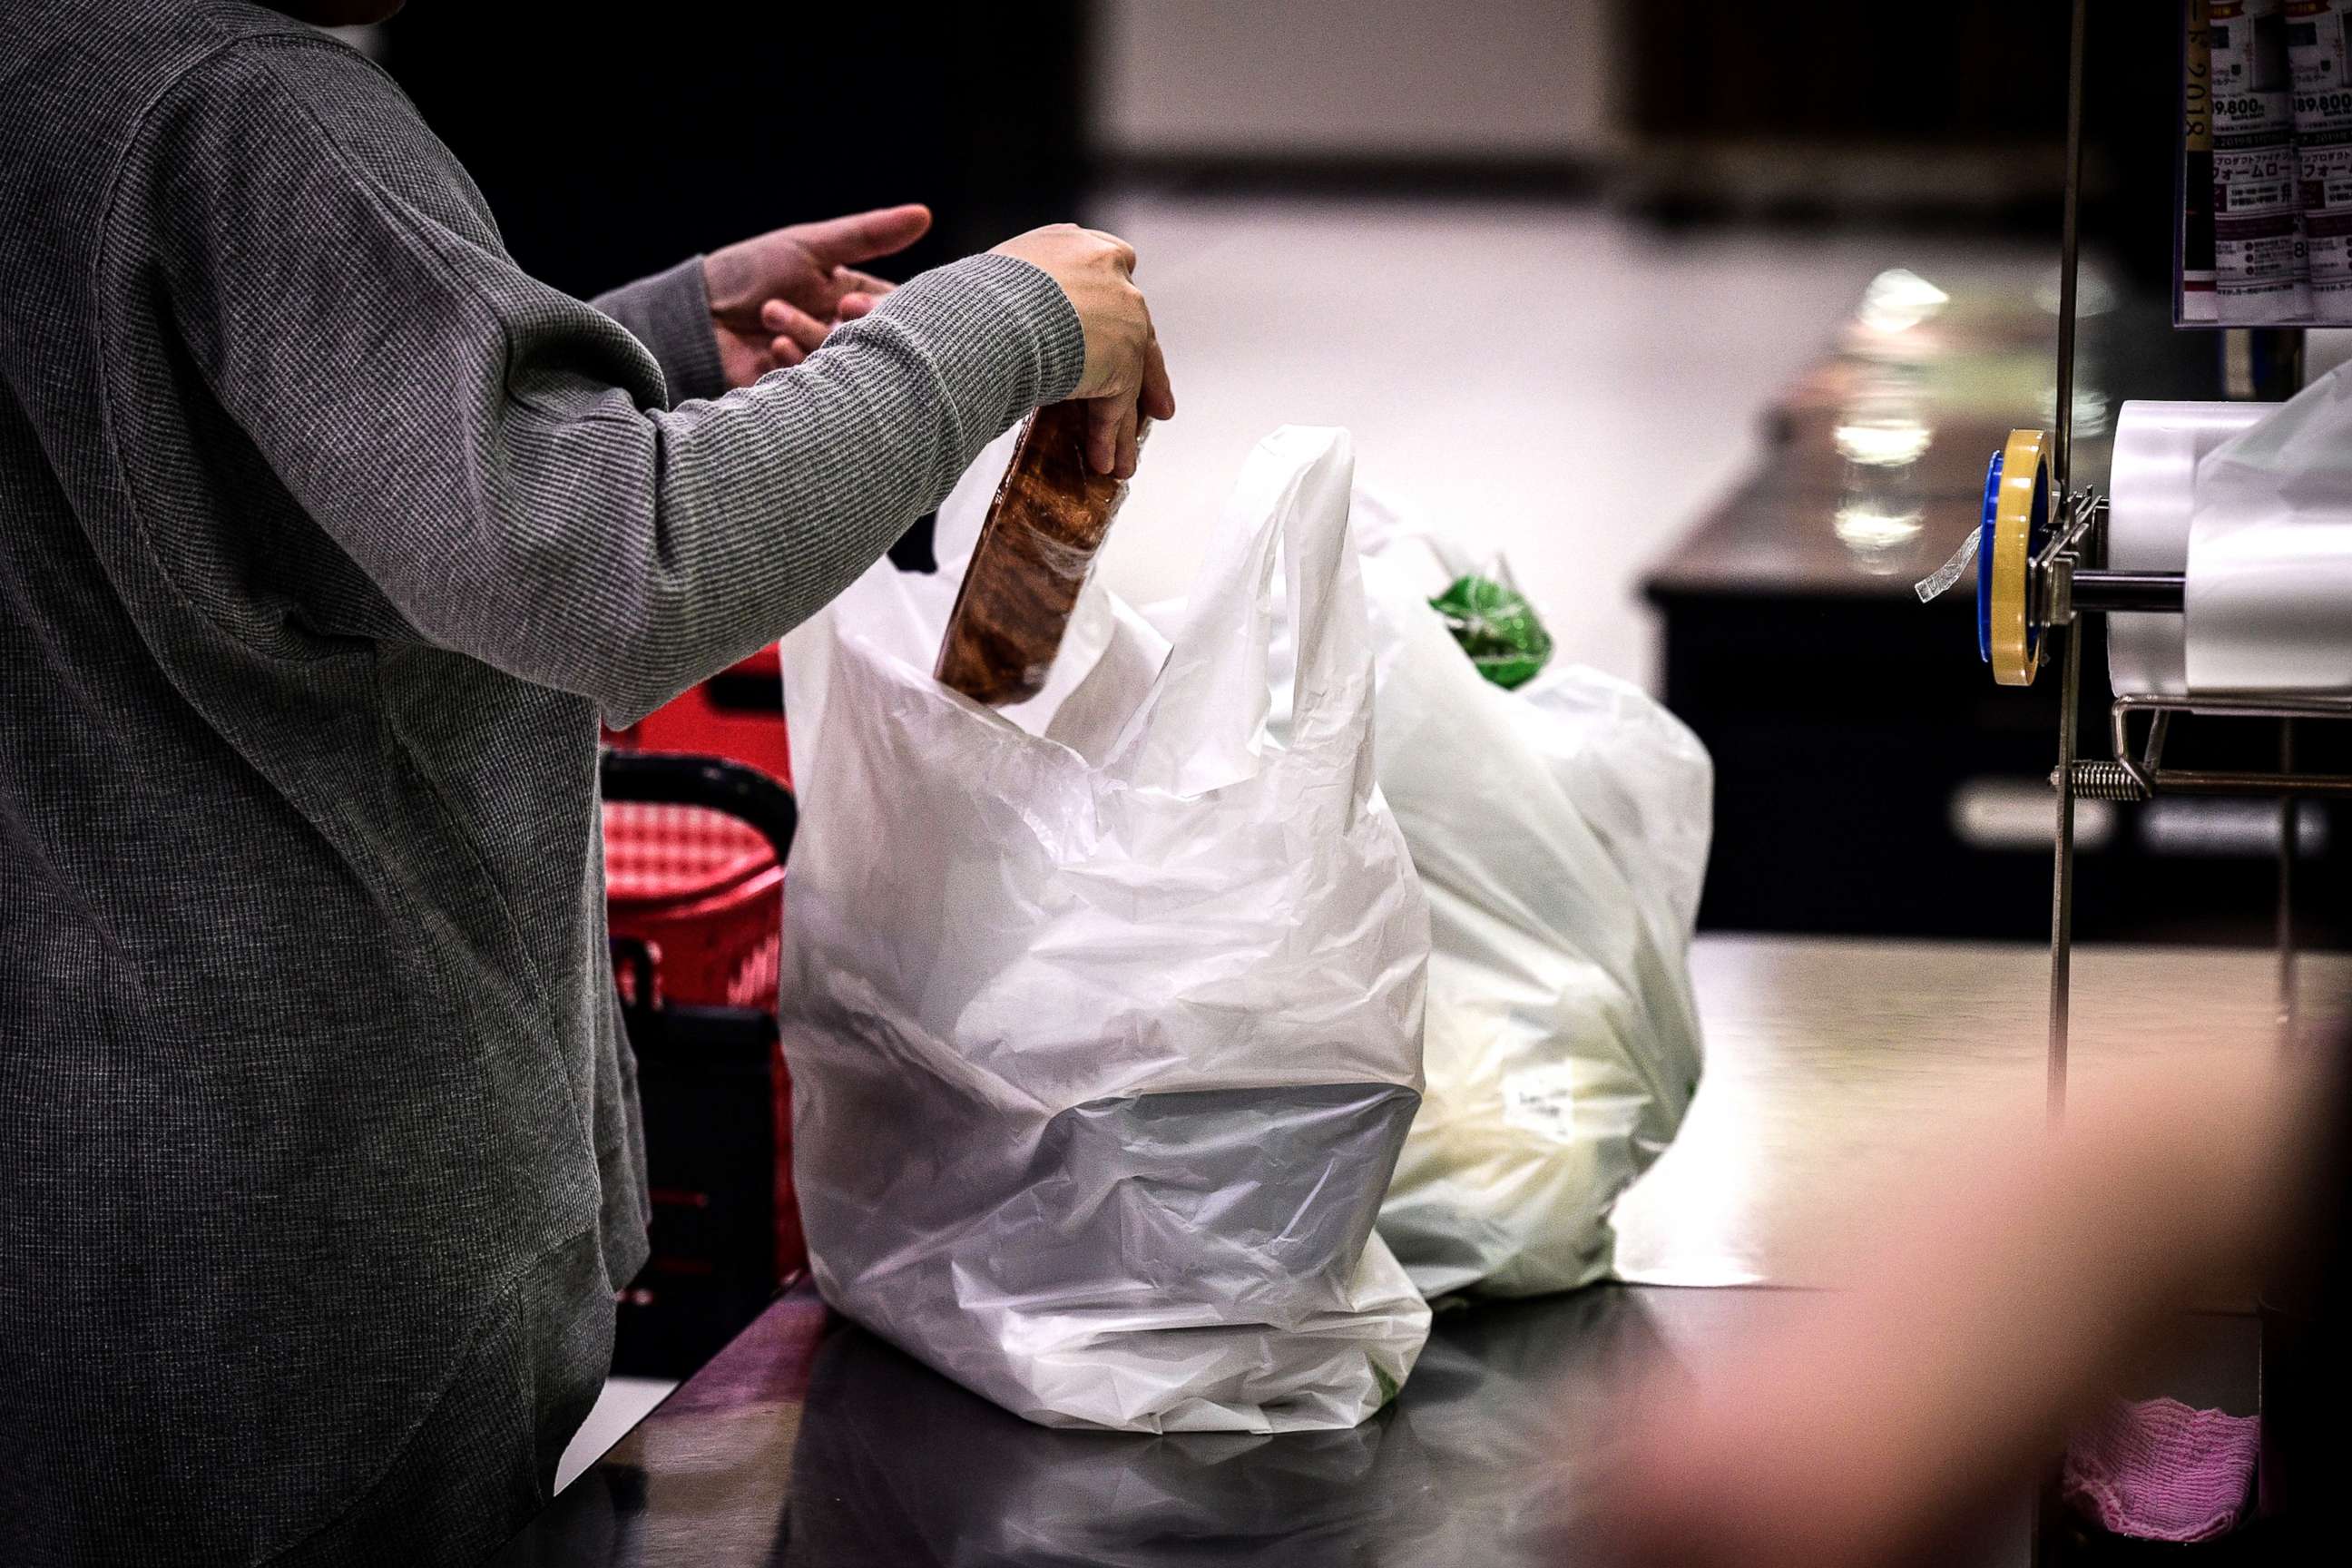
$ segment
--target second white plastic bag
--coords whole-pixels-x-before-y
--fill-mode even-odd
[[[985,459],[940,515],[945,580],[902,576],[885,562],[785,642],[783,662],[803,821],[791,861],[782,1023],[794,1082],[795,1174],[817,1282],[833,1305],[976,1392],[1040,1424],[1153,1431],[1326,1428],[1361,1421],[1402,1384],[1427,1333],[1429,1310],[1372,1227],[1418,1100],[1429,916],[1402,837],[1373,782],[1371,634],[1348,518],[1353,461],[1345,432],[1285,428],[1250,455],[1173,647],[1089,584],[1047,690],[1021,710],[997,713],[945,690],[929,674],[958,557],[993,478]],[[1287,742],[1268,739],[1265,671],[1277,560],[1302,632]]]
[[[1471,556],[1445,539],[1404,529],[1376,501],[1360,497],[1357,508],[1379,664],[1379,773],[1423,882],[1433,919],[1423,1101],[1382,1215],[1381,1230],[1423,1291],[1525,1295],[1582,1287],[1612,1271],[1614,1200],[1662,1152],[1685,1116],[1701,1069],[1701,1036],[1687,958],[1712,832],[1712,764],[1702,743],[1643,690],[1594,669],[1557,662],[1510,691],[1485,679],[1428,602],[1474,569]]]

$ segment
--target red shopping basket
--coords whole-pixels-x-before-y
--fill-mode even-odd
[[[609,924],[624,1015],[637,1061],[652,1208],[652,1258],[622,1296],[615,1370],[671,1377],[692,1372],[747,1322],[807,1260],[791,1179],[790,1092],[775,1019],[782,879],[796,816],[790,790],[754,768],[717,757],[608,751],[602,759]]]
[[[780,658],[776,647],[769,647],[691,689],[626,730],[610,733],[613,743],[624,750],[716,756],[741,762],[789,785],[791,779],[788,738],[782,710]]]
[[[776,1010],[783,867],[769,839],[751,823],[709,806],[668,800],[616,800],[608,794],[604,810],[609,921],[613,936],[641,941],[655,952],[658,997],[641,1000]],[[631,755],[630,763],[650,760],[725,767],[718,759],[674,758],[656,752]],[[624,1002],[636,1004],[631,971],[620,970]]]

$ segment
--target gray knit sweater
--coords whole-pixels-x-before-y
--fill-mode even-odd
[[[1013,419],[1073,390],[1084,354],[1077,318],[1047,276],[1018,260],[982,257],[916,279],[803,365],[723,396],[697,266],[590,308],[518,272],[467,176],[389,80],[356,53],[252,6],[205,0],[5,0],[0,24],[0,1563],[465,1562],[527,1515],[606,1365],[613,1292],[646,1253],[631,1068],[607,970],[594,775],[598,712],[625,721],[777,637],[848,583]]]

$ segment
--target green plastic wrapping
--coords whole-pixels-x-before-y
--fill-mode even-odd
[[[1507,582],[1471,574],[1458,578],[1440,596],[1429,601],[1482,675],[1495,684],[1508,690],[1526,683],[1546,666],[1555,643],[1527,599]]]

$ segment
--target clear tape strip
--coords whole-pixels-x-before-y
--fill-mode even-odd
[[[1973,566],[1980,546],[1981,529],[1972,526],[1949,558],[1933,574],[1915,584],[1915,591],[1921,602],[1930,602],[1948,590]]]

